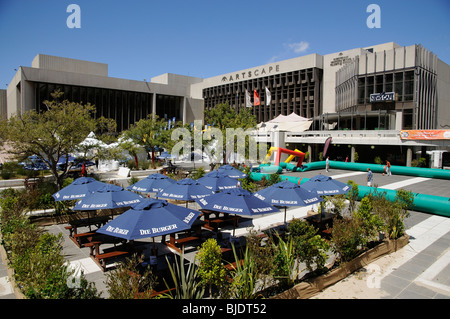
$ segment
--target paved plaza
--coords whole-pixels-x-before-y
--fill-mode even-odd
[[[450,299],[450,218],[426,213],[412,211],[410,217],[405,220],[407,233],[410,237],[410,243],[395,253],[395,258],[390,257],[388,270],[381,274],[377,274],[378,285],[366,289],[379,289],[384,299],[407,299],[411,298],[432,299]],[[89,248],[79,248],[68,237],[69,231],[64,229],[65,223],[47,227],[48,232],[57,233],[62,232],[64,236],[64,252],[68,261],[72,266],[82,270],[86,276],[87,280],[94,282],[98,290],[102,292],[102,297],[107,297],[105,281],[107,272],[102,272],[98,265],[89,257]],[[450,181],[448,180],[396,175],[387,176],[374,172],[374,182],[379,188],[390,189],[397,189],[402,188],[414,192],[439,196],[450,197]],[[250,228],[261,230],[280,225],[284,218],[284,211],[255,218],[243,218],[235,232],[236,237],[245,236]],[[361,172],[333,169],[329,171],[319,170],[304,172],[286,173],[286,175],[292,175],[310,178],[318,174],[326,175],[342,182],[352,180],[360,185],[366,185],[366,172]],[[9,282],[4,264],[0,264],[0,298],[12,300],[15,296]],[[305,218],[310,207],[295,207],[287,210],[287,219],[296,218]],[[173,259],[174,252],[164,245],[159,243],[160,238],[156,238],[158,249],[158,262],[164,262],[163,255]],[[232,233],[232,227],[221,229],[225,239]],[[186,253],[186,259],[194,259],[195,247]],[[196,203],[189,203],[190,208],[199,208]],[[108,264],[108,270],[113,268],[115,264]],[[357,294],[346,298],[360,298]],[[127,186],[127,180],[116,180],[122,182]],[[149,248],[143,255],[151,253]]]

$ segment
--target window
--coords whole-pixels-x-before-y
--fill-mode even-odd
[[[387,74],[385,74],[385,92],[392,92],[393,88],[393,74],[391,73]]]
[[[403,129],[413,129],[413,111],[412,109],[408,109],[403,111]]]
[[[376,78],[376,93],[380,93],[384,92],[383,85],[383,75],[377,75]]]
[[[405,72],[405,86],[404,91],[405,97],[405,101],[409,101],[413,100],[414,90],[414,71],[409,71]]]

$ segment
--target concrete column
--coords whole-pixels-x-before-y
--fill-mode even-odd
[[[182,108],[182,112],[181,117],[184,125],[185,123],[186,125],[186,113],[187,103],[187,99],[185,96],[183,99]]]
[[[402,130],[403,122],[403,112],[401,111],[396,111],[395,114],[395,130]]]
[[[412,149],[413,148],[409,147],[407,149],[406,165],[407,167],[411,167],[412,157],[413,154]]]
[[[312,148],[311,145],[308,145],[307,151],[309,154],[308,161],[307,159],[308,163],[311,163],[312,161],[312,154],[313,156],[312,152]]]
[[[156,114],[156,93],[153,93],[152,96],[152,112],[153,118]]]
[[[272,145],[273,147],[277,147],[286,148],[285,143],[285,133],[284,131],[280,131],[276,130],[272,132]],[[287,159],[288,155],[286,154],[282,154],[280,158],[280,162],[284,161]]]
[[[351,146],[351,157],[350,161],[353,162],[355,162],[355,147],[353,146]]]

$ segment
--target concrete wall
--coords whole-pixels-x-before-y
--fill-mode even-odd
[[[36,68],[78,73],[95,75],[104,76],[108,76],[108,64],[93,62],[61,57],[53,56],[43,54],[39,54],[32,60],[32,67]]]
[[[436,129],[450,129],[450,66],[446,63],[438,59],[437,64],[437,95],[438,93],[437,102],[437,125]]]
[[[7,91],[2,89],[0,91],[0,118],[6,118],[7,116],[7,101],[6,97],[7,95]]]

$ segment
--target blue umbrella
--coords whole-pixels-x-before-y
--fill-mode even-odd
[[[286,180],[268,187],[255,193],[254,196],[266,201],[274,206],[285,207],[285,217],[284,221],[286,224],[286,207],[291,206],[306,206],[314,204],[324,200],[316,194],[305,189],[296,184]]]
[[[168,153],[170,152],[164,151],[166,152],[162,152],[161,155],[160,155],[156,158],[161,159],[170,159],[175,158],[175,156],[170,154]]]
[[[204,185],[207,188],[212,190],[216,192],[219,191],[223,191],[227,189],[234,189],[238,187],[238,181],[234,178],[230,177],[222,172],[217,171],[213,171],[208,174],[202,177],[197,180],[200,184]]]
[[[224,165],[220,167],[219,166],[218,171],[223,173],[228,176],[234,178],[245,178],[247,175],[239,170],[235,168],[230,165]],[[209,172],[208,174],[210,174]]]
[[[206,196],[212,195],[214,192],[201,184],[197,181],[189,178],[185,178],[176,182],[173,184],[168,186],[157,194],[158,199],[160,197],[169,199],[180,200],[186,201],[186,207],[188,201],[192,201]]]
[[[159,173],[154,173],[156,174],[151,174],[145,178],[127,187],[127,189],[134,191],[147,193],[151,192],[155,192],[155,193],[159,192],[166,187],[176,182],[167,176]]]
[[[108,209],[113,209],[117,208],[133,206],[139,203],[144,199],[142,196],[135,193],[127,190],[122,187],[112,184],[105,184],[104,186],[89,194],[76,203],[74,210],[85,210]]]
[[[66,162],[68,163],[73,162],[77,159],[69,154],[68,156],[64,155],[59,158],[57,164],[58,165],[66,164]]]
[[[52,195],[55,200],[56,201],[73,200],[83,198],[87,195],[100,188],[106,185],[106,184],[98,181],[93,178],[89,177],[81,177],[76,179],[69,185]]]
[[[260,214],[264,214],[276,212],[280,211],[268,203],[254,196],[250,191],[240,188],[230,189],[223,192],[217,193],[210,196],[195,200],[201,207],[202,209],[226,213],[232,213],[242,215],[251,216]]]
[[[303,188],[322,196],[330,195],[343,194],[347,193],[350,189],[350,186],[342,182],[334,180],[331,177],[319,174],[313,177],[309,180],[301,185]]]
[[[223,192],[217,193],[207,197],[196,200],[198,204],[202,207],[202,209],[226,213],[232,213],[236,215],[242,215],[249,216],[279,212],[279,210],[266,202],[254,196],[250,191],[240,188],[233,189],[230,189]],[[235,233],[235,223],[233,223],[233,237]]]
[[[100,233],[131,240],[160,236],[189,229],[200,214],[200,212],[169,203],[165,200],[147,198],[141,202],[117,217],[97,230]]]

